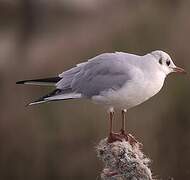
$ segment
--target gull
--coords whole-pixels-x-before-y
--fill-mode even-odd
[[[108,108],[110,125],[108,142],[113,142],[117,140],[121,140],[123,138],[128,139],[128,135],[125,129],[125,118],[127,110],[140,104],[152,97],[160,91],[167,75],[174,72],[185,73],[185,70],[175,65],[169,55],[163,51],[160,50],[156,50],[142,56],[123,52],[108,53],[104,53],[92,58],[85,62],[78,64],[74,67],[68,70],[63,72],[57,76],[49,78],[18,81],[17,84],[41,85],[54,86],[56,89],[28,105],[33,105],[53,101],[73,99],[80,99],[82,98],[89,99],[96,103],[102,104]],[[120,109],[122,113],[122,126],[119,133],[114,133],[113,128],[114,108]]]

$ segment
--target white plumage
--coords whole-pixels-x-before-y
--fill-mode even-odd
[[[174,72],[183,72],[185,71],[181,68],[176,67],[168,54],[162,51],[157,50],[142,56],[126,53],[121,52],[111,53],[107,53],[101,54],[91,59],[86,62],[76,65],[76,67],[70,69],[60,74],[59,75],[57,81],[53,78],[48,83],[48,79],[42,80],[44,79],[21,81],[17,83],[43,85],[54,85],[56,88],[56,90],[49,94],[30,104],[32,105],[44,102],[59,100],[81,98],[85,98],[90,99],[96,102],[104,104],[110,107],[118,107],[124,109],[128,109],[142,103],[159,92],[162,87],[164,83],[165,78],[169,73]]]

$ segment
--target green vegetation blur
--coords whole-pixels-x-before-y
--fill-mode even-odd
[[[164,0],[154,1],[146,0],[142,1],[136,0],[132,1],[126,0],[41,0],[0,0],[0,132],[0,180],[75,180],[100,179],[100,173],[102,165],[96,157],[95,146],[101,139],[107,136],[108,128],[108,118],[104,107],[85,101],[75,100],[25,107],[27,103],[47,93],[53,89],[45,87],[15,85],[16,81],[25,79],[49,77],[56,75],[73,66],[103,52],[123,51],[142,55],[156,49],[161,49],[170,54],[173,60],[177,65],[185,68],[190,73],[190,0]],[[167,79],[161,92],[142,105],[128,111],[127,118],[127,129],[144,144],[144,151],[152,160],[152,169],[155,176],[164,179],[174,178],[176,180],[189,179],[190,175],[190,96],[190,75],[182,75],[172,74]],[[119,130],[121,124],[120,119],[120,112],[116,112],[115,121],[115,131]]]

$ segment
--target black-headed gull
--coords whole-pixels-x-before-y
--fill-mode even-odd
[[[17,84],[46,85],[55,86],[56,89],[52,92],[29,104],[32,105],[52,101],[71,99],[77,99],[84,98],[89,99],[95,102],[103,104],[107,106],[109,110],[110,128],[110,132],[109,141],[111,142],[118,139],[119,137],[127,137],[125,130],[125,112],[129,109],[142,103],[159,92],[164,84],[164,81],[167,75],[173,72],[185,73],[184,69],[177,67],[173,62],[170,56],[167,53],[157,50],[142,56],[121,52],[101,54],[95,57],[90,59],[86,62],[79,64],[72,68],[60,74],[56,77],[43,79],[26,80],[17,82]],[[113,108],[120,108],[122,111],[122,126],[120,134],[113,133],[112,126],[114,112]]]

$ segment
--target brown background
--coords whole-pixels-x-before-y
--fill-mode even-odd
[[[46,180],[79,179],[83,180],[96,179],[100,173],[102,165],[96,157],[95,146],[101,138],[107,136],[107,116],[103,108],[85,101],[75,101],[59,102],[29,107],[25,107],[25,104],[48,92],[51,88],[28,86],[19,86],[15,84],[16,80],[53,76],[89,58],[104,52],[125,51],[142,55],[156,49],[161,49],[169,53],[176,64],[190,71],[190,0],[162,0],[156,1],[146,0],[142,1],[138,0],[131,1],[127,0],[19,0],[0,0],[0,99],[1,103],[0,112],[0,180]],[[185,76],[171,75],[167,79],[161,92],[149,101],[129,111],[128,116],[127,128],[132,133],[144,144],[144,152],[153,160],[152,165],[155,177],[165,179],[172,177],[178,180],[190,178],[190,115],[189,111],[190,105],[189,99],[190,93],[190,75]],[[119,120],[114,125],[119,130]]]

